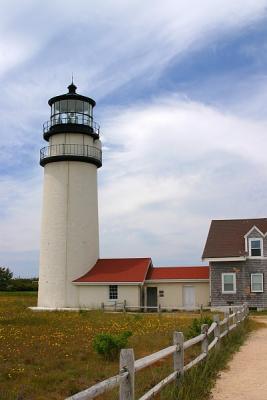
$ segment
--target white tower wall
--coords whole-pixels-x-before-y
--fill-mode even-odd
[[[97,196],[97,167],[93,164],[80,161],[59,161],[48,163],[44,166],[44,178],[40,262],[38,307],[60,308],[65,307],[79,307],[78,288],[70,282],[86,273],[95,263],[99,257],[98,201]],[[101,148],[101,142],[87,135],[72,133],[52,135],[49,140],[49,145],[62,144],[82,144]]]

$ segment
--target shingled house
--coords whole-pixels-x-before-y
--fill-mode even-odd
[[[209,262],[210,268],[210,289],[211,307],[217,307],[235,305],[239,305],[248,301],[249,307],[258,309],[267,308],[267,281],[265,278],[267,275],[267,218],[261,218],[259,219],[214,220],[211,223],[202,259]]]

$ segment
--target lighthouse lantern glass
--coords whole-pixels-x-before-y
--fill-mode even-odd
[[[89,102],[81,100],[75,99],[63,99],[58,101],[57,101],[51,105],[51,121],[52,125],[68,123],[79,124],[83,124],[87,125],[92,126],[93,114],[93,107]]]
[[[85,114],[91,117],[92,117],[92,106],[90,103],[79,100],[75,100],[69,99],[71,100],[61,100],[54,103],[51,107],[51,117],[55,116],[56,114],[77,113],[81,114]]]

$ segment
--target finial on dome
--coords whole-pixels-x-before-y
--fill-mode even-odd
[[[77,86],[76,88],[76,86],[73,82],[73,72],[72,74],[72,81],[70,85],[68,86],[69,92],[70,93],[76,93]]]

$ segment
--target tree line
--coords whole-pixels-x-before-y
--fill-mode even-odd
[[[38,278],[14,278],[13,276],[13,272],[7,267],[0,267],[0,291],[37,291],[38,289]]]

